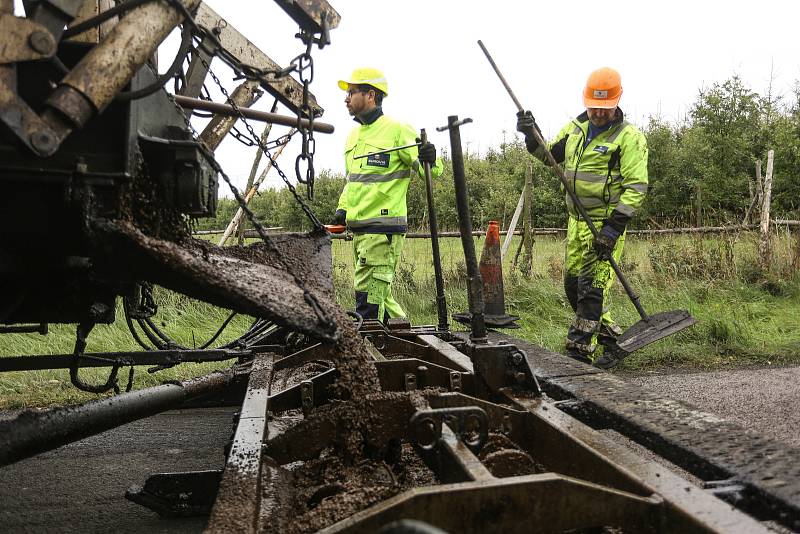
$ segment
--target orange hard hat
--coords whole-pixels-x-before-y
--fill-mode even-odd
[[[619,73],[614,69],[607,67],[603,67],[592,72],[589,76],[583,93],[584,99],[584,104],[586,108],[604,108],[609,109],[617,106],[622,94],[621,78]]]

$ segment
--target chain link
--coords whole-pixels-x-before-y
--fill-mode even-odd
[[[236,103],[230,96],[228,92],[214,72],[212,72],[206,62],[201,58],[205,68],[208,68],[208,73],[217,85],[231,107],[239,118],[244,124],[252,138],[269,160],[271,164],[274,168],[303,210],[307,217],[312,223],[315,229],[322,229],[323,225],[316,216],[311,209],[303,200],[294,186],[269,152],[266,146],[261,142],[260,137],[255,131]]]
[[[302,138],[302,149],[295,162],[295,169],[297,181],[307,186],[307,198],[313,201],[315,172],[314,167],[315,141],[313,135],[313,124],[315,116],[309,101],[310,92],[309,87],[314,77],[314,63],[310,53],[314,40],[307,34],[301,34],[301,38],[306,44],[306,51],[295,58],[292,62],[303,86],[302,103],[297,113],[298,119],[297,128]],[[308,126],[303,125],[302,120],[304,114],[308,119]],[[301,170],[304,161],[306,165],[305,178]]]
[[[290,274],[299,288],[303,291],[304,299],[314,312],[319,321],[329,329],[331,337],[338,337],[338,328],[321,306],[315,295],[309,291],[305,284],[288,266],[279,250],[248,205],[239,191],[217,161],[213,153],[202,140],[186,115],[171,95],[165,91],[172,103],[180,112],[188,128],[198,142],[206,158],[227,184],[243,212],[255,229],[266,246],[275,256],[286,272]],[[266,156],[314,226],[315,230],[322,230],[323,226],[309,206],[305,203],[269,151],[214,72],[210,69],[210,65],[200,56],[201,62],[236,114],[246,127],[252,138]],[[184,15],[186,24],[190,25],[197,34],[210,37],[215,49],[209,52],[213,55],[221,58],[233,68],[235,72],[244,72],[244,64],[235,59],[223,47],[216,36],[203,31],[180,0],[167,0],[172,4]],[[306,55],[310,61],[310,48],[313,41],[313,36],[307,43]],[[304,105],[309,108],[307,86],[304,90]],[[306,87],[313,77],[313,71],[310,76],[306,75]],[[309,113],[309,119],[313,124],[313,113]],[[233,66],[227,61],[233,58]],[[300,113],[298,113],[298,124],[300,121]],[[282,72],[291,70],[282,68]],[[313,60],[309,63],[313,67]],[[260,75],[258,79],[264,81]],[[288,140],[291,136],[284,136]]]
[[[268,250],[272,252],[285,271],[290,274],[299,288],[303,291],[304,299],[310,306],[321,323],[334,330],[331,334],[335,338],[338,334],[334,331],[339,330],[321,306],[315,295],[309,291],[305,284],[289,267],[284,260],[280,251],[266,232],[266,230],[249,207],[238,189],[216,159],[212,152],[202,140],[196,130],[182,112],[182,108],[167,91],[168,97],[176,109],[180,110],[188,129],[192,132],[207,160],[228,185],[235,199],[249,221],[253,226]],[[280,173],[289,186],[293,190],[284,174],[280,171],[271,155],[266,150],[259,138],[259,145],[275,167]],[[246,119],[223,87],[222,89],[229,103],[234,108],[241,119]],[[294,196],[307,208],[294,189]],[[320,223],[309,209],[309,213],[319,225]],[[209,70],[213,78],[217,77]],[[247,128],[252,132],[252,126]]]

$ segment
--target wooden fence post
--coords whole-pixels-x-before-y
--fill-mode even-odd
[[[764,179],[761,212],[761,222],[760,226],[761,238],[759,248],[759,262],[761,271],[765,272],[769,269],[771,249],[770,248],[769,235],[771,190],[772,186],[774,151],[769,149],[768,153],[766,173]]]
[[[525,193],[523,189],[511,221],[508,227],[506,236],[501,248],[501,260],[505,257],[511,242],[520,215],[523,209],[524,199]]]
[[[759,209],[759,202],[762,197],[762,190],[761,161],[760,159],[755,161],[755,192],[753,186],[753,182],[748,180],[749,191],[750,195],[750,203],[746,211],[742,224],[745,225],[749,224],[750,217],[752,214],[755,219],[755,214]],[[756,212],[752,211],[755,206]]]
[[[526,278],[530,277],[532,270],[532,252],[534,241],[533,223],[532,219],[533,191],[533,179],[532,164],[529,164],[526,170],[525,197],[525,202],[523,212],[524,220],[523,243],[525,249],[521,271]]]
[[[232,233],[238,226],[244,215],[243,209],[239,207],[236,213],[225,230],[219,241],[218,246],[223,246]],[[253,186],[245,193],[244,198],[245,205],[249,203],[266,177],[269,171],[273,167],[271,160],[262,171],[258,178],[254,182]],[[287,141],[277,147],[272,155],[272,160],[277,160],[285,147],[288,143],[288,139],[297,131],[293,128],[287,135]]]
[[[694,210],[694,217],[695,221],[694,226],[696,227],[700,227],[703,225],[702,216],[702,191],[700,188],[700,184],[696,182],[695,187]]]
[[[796,234],[792,264],[792,268],[793,274],[800,270],[800,225],[795,230],[795,236]]]

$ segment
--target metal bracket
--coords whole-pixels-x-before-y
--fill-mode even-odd
[[[340,16],[328,2],[324,0],[274,0],[291,18],[297,22],[302,30],[312,34],[317,33],[323,33],[323,41],[328,31],[337,27],[340,21]]]
[[[46,59],[52,57],[57,49],[57,44],[55,39],[48,29],[43,25],[28,19],[14,16],[10,14],[2,14],[0,18],[0,33],[6,43],[19,43],[19,46],[9,45],[0,48],[0,64],[9,64],[19,62]]]
[[[450,391],[455,392],[462,392],[462,386],[461,373],[453,370],[450,374]]]
[[[59,148],[59,138],[47,123],[24,101],[0,79],[0,119],[15,135],[21,142],[35,154],[43,157],[51,155]]]
[[[409,433],[411,442],[425,450],[435,449],[439,444],[442,438],[442,424],[447,424],[462,443],[469,448],[472,452],[477,454],[485,444],[488,438],[489,422],[487,414],[483,409],[474,406],[469,407],[443,408],[417,411],[409,422],[410,429]]]
[[[405,387],[405,391],[412,391],[417,389],[417,376],[413,373],[405,373],[404,377]]]
[[[505,387],[516,387],[525,389],[537,396],[543,394],[540,386],[527,360],[527,355],[515,346],[510,344],[477,344],[469,343],[465,347],[473,362],[476,375],[481,377],[483,381],[491,391],[496,392]]]
[[[163,473],[150,476],[143,486],[134,486],[127,490],[125,496],[129,500],[153,510],[163,517],[184,517],[208,515],[211,509],[217,494],[223,470],[209,470],[177,473]]]

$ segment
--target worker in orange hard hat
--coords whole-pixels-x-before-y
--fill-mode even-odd
[[[598,231],[597,240],[567,194],[566,199],[568,215],[564,287],[575,316],[566,336],[566,354],[574,359],[606,369],[613,367],[626,355],[615,343],[622,330],[614,323],[609,310],[609,290],[613,281],[613,271],[608,260],[612,256],[618,263],[621,257],[627,224],[642,204],[648,189],[648,150],[646,138],[640,130],[626,120],[618,105],[623,92],[620,74],[612,68],[604,67],[590,73],[583,91],[583,102],[586,110],[564,126],[547,145],[557,162],[563,166],[567,180]],[[530,111],[518,112],[517,130],[525,134],[526,147],[530,153],[545,162],[544,149],[537,144],[532,129],[539,130]],[[603,355],[592,360],[598,343],[603,347]]]
[[[414,175],[424,176],[424,164],[429,163],[433,177],[440,176],[444,168],[441,159],[437,158],[435,146],[431,142],[421,143],[416,130],[383,114],[382,101],[388,94],[388,82],[382,71],[374,68],[357,68],[349,78],[338,82],[339,87],[345,92],[345,106],[358,124],[347,138],[344,151],[347,182],[342,192],[331,224],[345,225],[353,233],[354,281],[356,312],[365,319],[385,320],[405,316],[405,312],[393,296],[391,288],[404,243],[407,226],[407,209],[406,198],[410,182]]]

